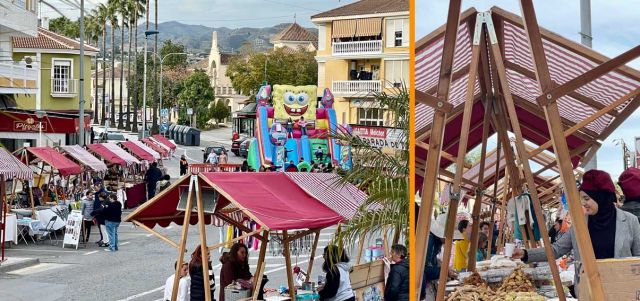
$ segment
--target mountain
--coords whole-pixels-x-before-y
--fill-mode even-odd
[[[209,53],[211,46],[213,31],[217,31],[218,37],[218,44],[222,51],[229,52],[239,49],[243,42],[248,41],[252,42],[255,48],[268,49],[272,48],[269,39],[289,25],[291,23],[284,23],[269,27],[259,28],[245,27],[233,29],[225,27],[214,28],[201,25],[191,25],[173,21],[158,23],[158,31],[161,33],[158,35],[159,45],[161,45],[162,41],[170,39],[175,43],[184,44],[189,53]],[[138,44],[140,48],[144,44],[144,39],[145,23],[138,26],[139,37]],[[306,28],[311,32],[317,35],[318,33],[316,28]],[[119,42],[119,30],[117,30],[115,39]],[[150,23],[148,28],[153,29],[155,24]],[[151,36],[148,42],[152,43]],[[107,37],[108,44],[111,39]],[[125,35],[125,41],[129,40]],[[152,47],[151,43],[148,47]]]

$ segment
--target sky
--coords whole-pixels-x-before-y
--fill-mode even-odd
[[[310,16],[341,6],[354,2],[353,0],[306,0],[302,1],[290,0],[159,0],[158,17],[159,22],[176,21],[187,24],[234,28],[245,27],[268,27],[282,23],[289,23],[294,21],[294,17],[298,24],[308,27],[314,26],[310,20]],[[63,0],[48,0],[51,4],[59,8],[61,12],[70,18],[77,18],[80,10],[74,9]],[[106,3],[106,0],[85,0],[85,6],[89,9],[95,8],[97,3]],[[60,16],[53,9],[43,6],[42,11],[45,16],[54,17]],[[151,1],[151,7],[155,2]]]
[[[640,44],[640,11],[636,0],[618,0],[614,1],[598,0],[592,0],[591,6],[592,32],[593,40],[591,48],[609,57],[614,57]],[[576,42],[580,43],[580,0],[555,1],[545,0],[539,0],[534,2],[539,25]],[[613,140],[622,138],[629,145],[630,151],[635,151],[634,141],[636,137],[640,137],[640,109],[635,112],[610,135],[603,143],[597,155],[598,161],[598,168],[609,172],[616,181],[623,168],[621,147],[616,145]],[[418,39],[423,37],[445,23],[448,9],[448,1],[416,1],[416,35]],[[470,7],[474,7],[479,11],[486,11],[493,6],[498,6],[513,13],[520,15],[519,1],[515,0],[468,0],[463,2],[462,7],[463,11]],[[636,59],[628,65],[640,70],[640,59]],[[491,143],[495,149],[495,141]]]

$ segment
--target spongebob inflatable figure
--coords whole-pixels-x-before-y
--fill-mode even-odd
[[[317,87],[313,85],[302,86],[280,85],[273,85],[272,99],[274,110],[274,117],[278,120],[286,120],[290,118],[297,120],[302,116],[306,120],[316,120],[316,114],[317,99],[316,95]]]

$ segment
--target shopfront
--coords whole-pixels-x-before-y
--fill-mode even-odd
[[[0,143],[6,148],[11,151],[27,146],[55,146],[79,144],[78,138],[79,126],[79,120],[77,115],[49,112],[42,114],[37,114],[33,111],[19,110],[2,110],[0,113]],[[90,118],[87,114],[85,117],[85,132],[90,133]],[[90,135],[86,135],[87,142],[90,138]]]

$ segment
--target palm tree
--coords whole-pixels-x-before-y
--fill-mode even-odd
[[[102,34],[102,51],[103,49],[102,58],[102,96],[101,117],[100,124],[105,126],[106,116],[106,53],[106,33],[108,17],[108,9],[104,4],[100,3],[94,11],[94,14],[96,18],[96,22],[100,25]]]
[[[138,28],[137,23],[138,19],[142,18],[143,14],[146,14],[148,6],[148,0],[130,0],[134,3],[132,4],[135,17],[132,20],[134,27],[134,42],[135,54],[134,59],[135,65],[133,69],[136,70],[136,75],[134,79],[134,109],[132,131],[137,133],[138,129],[138,123],[137,116],[139,108],[139,90],[137,77],[137,60],[138,38],[137,40],[138,32]]]
[[[118,0],[108,0],[107,4],[108,14],[108,18],[111,28],[111,78],[111,87],[110,94],[112,99],[111,103],[111,107],[110,120],[115,122],[115,31],[118,27],[118,18],[117,13],[119,8],[119,4]]]
[[[99,44],[101,29],[100,24],[97,19],[95,9],[90,15],[85,17],[85,34],[88,41],[95,43],[95,46]],[[95,76],[94,83],[94,112],[93,120],[98,123],[98,108],[99,104],[98,99],[98,57],[96,56]]]
[[[157,65],[156,56],[154,56],[153,73],[154,77],[153,100],[152,128],[152,133],[158,133],[158,128],[157,124],[158,118],[157,116],[158,112],[158,82]],[[155,30],[158,31],[158,0],[154,0],[154,13],[155,17],[154,22]],[[158,36],[157,33],[154,37],[155,41],[154,51],[157,55],[158,51]]]
[[[121,37],[120,41],[121,45],[120,49],[121,61],[119,91],[119,108],[118,129],[123,129],[123,117],[124,119],[123,110],[123,93],[124,71],[124,35],[125,27],[129,28],[128,27],[127,17],[126,0],[118,0],[119,6],[118,12],[121,18]]]
[[[400,143],[404,145],[404,149],[393,154],[388,154],[377,148],[371,146],[359,138],[347,133],[338,132],[332,134],[340,143],[350,145],[353,152],[353,156],[359,163],[352,164],[352,169],[341,174],[342,181],[356,184],[368,193],[368,198],[355,215],[334,238],[334,242],[340,246],[354,246],[367,235],[373,236],[388,237],[391,230],[393,234],[394,244],[403,236],[406,244],[408,242],[409,202],[409,153],[408,148],[409,104],[409,93],[406,87],[401,87],[389,92],[374,93],[374,101],[382,108],[387,108],[390,116],[388,126],[399,129],[403,132]]]

